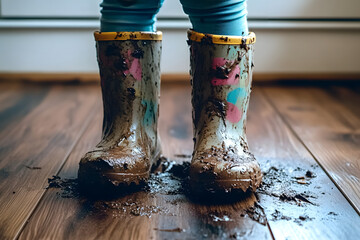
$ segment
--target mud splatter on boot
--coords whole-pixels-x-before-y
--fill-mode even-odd
[[[160,144],[157,133],[157,126],[160,85],[160,73],[161,33],[121,32],[95,32],[95,38],[97,42],[97,53],[100,72],[104,112],[102,140],[93,150],[87,153],[81,160],[78,174],[79,182],[82,187],[92,191],[105,190],[112,188],[132,185],[137,186],[147,181],[153,161],[159,158],[160,152]]]
[[[194,150],[190,170],[191,188],[196,191],[202,190],[211,191],[223,191],[227,192],[237,190],[245,192],[249,190],[254,191],[261,184],[262,175],[258,163],[248,148],[246,136],[246,118],[251,88],[253,57],[253,44],[255,40],[255,34],[251,33],[246,37],[224,36],[198,33],[189,29],[188,33],[191,56],[192,97],[194,136]]]

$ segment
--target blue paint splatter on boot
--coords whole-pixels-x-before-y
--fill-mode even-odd
[[[143,104],[146,108],[146,109],[143,121],[144,126],[149,126],[155,123],[157,110],[158,105],[153,103],[155,102],[147,100],[142,100],[142,106]]]
[[[235,105],[236,105],[236,103],[239,97],[242,98],[244,98],[246,93],[245,89],[241,88],[237,88],[228,93],[227,100],[229,102]]]

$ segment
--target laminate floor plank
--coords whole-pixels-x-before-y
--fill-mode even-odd
[[[360,134],[360,120],[356,113],[352,112],[338,101],[330,96],[323,90],[319,88],[299,87],[277,88],[273,87],[269,87],[264,89],[269,100],[309,150],[348,199],[359,214],[360,212]]]
[[[351,111],[351,113],[357,116],[357,118],[360,118],[360,105],[359,107],[360,99],[360,87],[356,85],[354,86],[331,86],[331,85],[323,89],[329,94],[327,95],[331,96],[334,100],[343,105]]]
[[[81,213],[85,216],[87,212],[78,200],[73,198],[64,198],[58,194],[58,188],[48,188],[37,208],[22,232],[19,239],[83,239],[86,235],[73,235],[75,231],[73,228],[82,220]],[[102,109],[99,105],[96,110],[101,114],[96,114],[89,124],[80,140],[74,148],[58,176],[65,178],[72,179],[77,177],[78,163],[84,153],[90,150],[98,143],[101,137]],[[90,230],[102,223],[101,221],[98,223],[93,222],[89,227]],[[92,238],[99,238],[101,237],[96,235]]]
[[[208,238],[219,239],[228,238],[237,233],[245,239],[271,239],[271,235],[267,226],[262,225],[246,217],[241,217],[241,213],[256,201],[256,197],[252,194],[241,201],[230,204],[202,204],[191,200],[184,193],[176,192],[176,188],[182,187],[177,183],[169,183],[173,188],[168,190],[164,184],[163,188],[156,192],[140,191],[112,200],[106,201],[102,200],[92,201],[83,197],[73,198],[62,198],[60,193],[53,189],[49,189],[21,234],[20,239],[66,239],[70,237],[74,239],[110,239],[114,238],[129,239],[204,239]],[[173,87],[167,86],[163,87],[160,109],[162,117],[159,121],[164,152],[177,158],[178,163],[182,161],[180,154],[189,154],[192,150],[192,134],[184,134],[191,129],[191,110],[189,103],[190,85],[183,87],[177,86]],[[62,178],[76,178],[79,158],[99,140],[101,119],[97,116],[92,122],[79,142],[72,152],[60,174]],[[165,173],[157,177],[153,175],[153,180],[169,180]],[[225,216],[231,220],[217,220]],[[177,121],[176,118],[185,118]]]
[[[248,118],[248,136],[250,148],[260,162],[264,177],[264,183],[257,193],[244,196],[230,202],[228,198],[221,202],[198,202],[186,190],[187,185],[165,172],[152,174],[148,189],[109,199],[94,199],[79,195],[76,180],[79,161],[82,155],[94,146],[100,140],[102,115],[101,100],[98,87],[89,87],[87,94],[92,100],[93,117],[88,116],[89,124],[83,124],[82,135],[73,148],[69,148],[69,157],[63,160],[64,164],[59,173],[63,185],[61,189],[53,188],[47,189],[19,235],[19,239],[110,239],[114,238],[129,239],[229,239],[336,239],[360,239],[359,215],[314,158],[307,145],[304,146],[300,136],[274,102],[269,100],[269,88],[256,86],[251,96]],[[159,126],[164,156],[174,161],[176,171],[184,170],[185,162],[190,161],[193,148],[191,114],[191,85],[171,83],[162,85]],[[344,113],[347,117],[328,121],[328,126],[318,125],[314,129],[329,130],[341,122],[348,127],[342,126],[341,131],[354,131],[357,127],[357,118],[348,107]],[[78,112],[87,112],[87,104],[80,104],[76,112],[78,115],[70,117],[74,122],[83,115]],[[315,89],[320,99],[314,98],[315,105],[329,97],[324,91]],[[292,111],[314,111],[308,106],[290,105]],[[277,98],[288,94],[288,88],[280,87],[276,89]],[[23,119],[45,108],[42,102]],[[17,205],[20,211],[27,208],[25,199]],[[267,225],[263,225],[254,220],[267,218]],[[341,110],[344,106],[338,104],[331,110]],[[27,189],[28,185],[18,183],[19,189]],[[52,137],[62,129],[54,127]],[[43,101],[54,94],[52,88]],[[26,135],[29,131],[21,131],[18,136]],[[48,171],[46,177],[51,177],[54,171]],[[6,207],[0,203],[1,212]],[[68,125],[68,131],[75,129]],[[7,143],[0,140],[0,146]],[[306,130],[299,127],[298,132]],[[348,140],[338,139],[340,143]],[[67,120],[68,116],[58,119]],[[297,97],[295,89],[292,95]],[[47,185],[42,180],[43,188]],[[51,122],[60,120],[52,118]]]
[[[346,199],[320,167],[312,156],[297,138],[270,104],[263,94],[263,89],[259,87],[254,87],[250,103],[250,109],[248,117],[248,136],[250,148],[260,162],[264,175],[263,187],[259,191],[260,204],[264,207],[272,233],[276,239],[360,239],[360,231],[357,226],[359,221],[359,216]],[[282,95],[288,89],[278,88],[277,95]]]
[[[1,155],[0,164],[0,174],[1,178],[0,187],[0,239],[11,239],[17,236],[39,201],[44,192],[47,185],[47,178],[57,173],[63,164],[67,156],[79,138],[94,113],[93,109],[98,101],[99,90],[93,87],[65,86],[53,86],[49,89],[39,86],[40,90],[34,90],[35,94],[27,94],[19,99],[21,104],[14,105],[22,114],[17,113],[13,110],[9,111],[19,118],[15,123],[9,121],[6,128],[1,129],[0,136]],[[22,105],[29,110],[21,110]]]
[[[0,82],[0,112],[1,112],[15,104],[21,96],[19,93],[21,90],[25,90],[24,88],[17,84],[5,84]]]
[[[8,127],[12,128],[11,125],[16,125],[20,121],[39,104],[41,103],[48,93],[50,89],[50,86],[42,86],[42,87],[30,85],[17,84],[1,83],[0,81],[0,132]]]

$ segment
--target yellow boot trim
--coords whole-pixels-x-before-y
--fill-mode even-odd
[[[121,41],[128,40],[162,40],[162,32],[159,31],[155,32],[101,32],[97,31],[93,33],[96,41],[104,41],[123,40]]]
[[[255,33],[251,32],[250,32],[248,36],[237,36],[221,35],[207,34],[196,32],[192,30],[188,30],[188,39],[192,41],[198,42],[205,41],[212,41],[212,43],[217,44],[245,44],[252,44],[256,42],[256,37]]]

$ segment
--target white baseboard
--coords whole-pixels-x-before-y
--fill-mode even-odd
[[[343,73],[356,74],[360,73],[360,50],[358,46],[360,41],[360,22],[269,21],[249,21],[249,28],[256,33],[257,39],[255,53],[255,73],[282,73],[286,74],[303,73]],[[99,20],[36,20],[0,20],[0,72],[27,72],[62,73],[81,72],[88,73],[97,72],[97,66],[95,52],[95,46],[92,34],[99,26]],[[188,47],[186,43],[186,30],[191,26],[187,20],[158,20],[158,29],[163,31],[163,43],[162,72],[166,74],[187,74],[189,67],[189,58]]]

